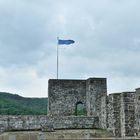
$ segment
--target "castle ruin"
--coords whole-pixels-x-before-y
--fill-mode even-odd
[[[105,129],[111,132],[116,137],[135,137],[140,136],[140,88],[137,88],[135,91],[131,92],[114,93],[107,95],[107,82],[106,78],[90,78],[86,80],[51,79],[49,80],[48,89],[48,115],[19,115],[15,116],[11,115],[0,115],[0,132],[6,131],[17,130],[32,130],[43,129],[50,130],[61,129],[98,128]],[[82,110],[82,112],[79,112],[79,108]]]
[[[136,89],[136,91],[132,92],[113,93],[108,95],[107,94],[107,83],[106,78],[90,78],[86,80],[65,80],[51,79],[49,80],[48,97],[49,100],[48,105],[48,115],[51,116],[77,116],[77,106],[78,104],[82,104],[84,109],[86,110],[82,117],[84,116],[89,117],[97,118],[96,120],[99,128],[105,129],[113,133],[115,135],[113,136],[122,137],[131,137],[139,135],[140,125],[140,89]]]

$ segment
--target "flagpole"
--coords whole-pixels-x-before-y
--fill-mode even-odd
[[[59,37],[57,37],[57,80],[58,78],[58,74],[59,70],[58,67],[59,67],[58,62],[59,56],[58,58],[59,52],[58,48],[59,49],[58,47],[59,43]]]

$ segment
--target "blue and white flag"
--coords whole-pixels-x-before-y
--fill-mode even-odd
[[[75,43],[75,41],[73,40],[64,40],[58,39],[58,45],[69,45]]]

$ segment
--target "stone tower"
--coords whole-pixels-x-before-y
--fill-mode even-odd
[[[86,116],[95,117],[99,117],[100,126],[103,128],[106,128],[106,101],[107,91],[106,78],[90,78],[86,80],[75,80],[51,79],[49,80],[48,93],[48,115],[54,116],[58,115],[59,116],[76,116],[76,109],[78,103],[83,104],[84,107],[86,111]]]
[[[87,78],[86,85],[86,99],[87,115],[90,116],[98,116],[99,118],[99,120],[101,128],[106,128],[106,121],[107,123],[106,116],[107,118],[106,105],[107,89],[107,87],[106,78],[89,78],[88,80]]]
[[[63,80],[51,79],[49,80],[48,93],[48,115],[54,116],[58,115],[59,116],[68,116],[75,115],[76,104],[78,103],[82,103],[86,109],[86,81],[84,80]]]
[[[140,137],[140,88],[138,88],[136,89],[135,98],[135,105],[134,103],[135,107],[135,131],[136,135],[139,135]],[[136,132],[136,130],[137,130],[137,131]]]

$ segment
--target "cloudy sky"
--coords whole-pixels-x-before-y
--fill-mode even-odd
[[[132,91],[136,88],[140,87],[140,14],[140,0],[0,0],[0,91],[9,92],[29,97],[47,97],[48,79],[52,78],[56,78],[56,53],[57,35],[62,39],[71,39],[75,40],[75,44],[68,46],[59,46],[59,78],[68,79],[86,79],[90,77],[106,77],[108,80],[108,93],[127,91]]]

